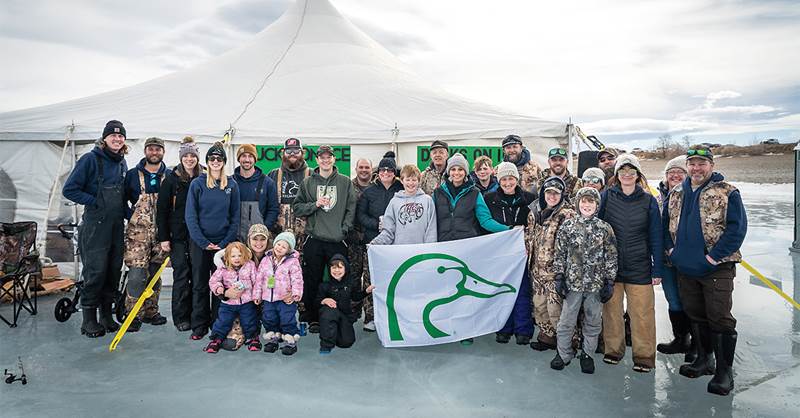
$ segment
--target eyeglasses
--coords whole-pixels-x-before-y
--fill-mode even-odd
[[[616,158],[613,156],[606,156],[598,158],[600,159],[597,160],[602,163],[602,162],[606,162],[615,161]]]
[[[688,150],[687,151],[687,156],[702,156],[711,157],[713,153],[709,150],[703,149],[690,149]]]
[[[560,148],[554,148],[549,151],[548,156],[550,157],[557,156],[566,157],[568,152],[564,149]]]
[[[589,178],[585,178],[582,180],[586,183],[595,184],[602,184],[603,181],[604,180],[596,177],[590,177]]]
[[[298,155],[302,154],[302,150],[300,149],[285,149],[284,152],[287,155]]]
[[[618,170],[618,175],[621,176],[636,176],[638,172],[635,168],[620,168],[622,169]]]
[[[224,161],[222,157],[217,155],[212,155],[208,157],[208,161],[211,162],[222,162]]]

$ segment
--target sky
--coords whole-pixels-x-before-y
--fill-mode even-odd
[[[800,2],[761,0],[577,1],[543,2],[507,0],[488,2],[465,0],[330,0],[339,11],[424,78],[454,94],[524,114],[559,121],[572,121],[607,144],[626,147],[652,147],[660,135],[690,136],[693,141],[747,144],[772,137],[788,143],[800,139]],[[107,0],[5,0],[0,3],[0,48],[4,59],[0,69],[0,112],[44,105],[112,90],[192,67],[244,43],[276,19],[290,6],[292,0],[140,0],[135,2]]]

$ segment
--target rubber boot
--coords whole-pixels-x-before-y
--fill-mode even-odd
[[[691,378],[696,378],[701,376],[714,374],[714,359],[710,331],[707,324],[703,324],[692,322],[691,329],[692,339],[698,341],[697,348],[697,355],[694,361],[690,364],[682,364],[678,372],[682,375]]]
[[[97,320],[97,308],[83,308],[83,319],[81,327],[81,334],[86,336],[90,338],[96,338],[101,337],[105,335],[105,329]]]
[[[689,350],[685,353],[684,360],[685,363],[690,363],[694,362],[697,356],[698,348],[698,341],[694,338],[690,338],[690,345]]]
[[[707,389],[709,393],[726,396],[734,389],[733,369],[732,368],[738,334],[734,332],[733,334],[728,334],[712,333],[711,338],[717,362],[715,373],[713,378],[708,384]]]
[[[119,330],[120,326],[114,321],[112,313],[113,312],[111,303],[104,303],[99,310],[99,323],[104,327],[106,332],[110,333],[115,332]]]
[[[657,351],[664,354],[669,354],[686,353],[690,350],[689,337],[690,333],[688,319],[683,311],[669,311],[669,317],[672,327],[674,337],[672,341],[666,344],[662,343],[657,345]]]

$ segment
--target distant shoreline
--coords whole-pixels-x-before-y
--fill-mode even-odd
[[[780,154],[723,156],[715,159],[715,170],[723,174],[728,181],[737,182],[762,183],[794,183],[795,159],[793,152]],[[643,170],[648,180],[663,180],[663,171],[668,159],[650,159],[641,161]]]

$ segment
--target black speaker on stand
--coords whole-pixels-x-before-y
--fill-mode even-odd
[[[581,151],[578,156],[578,168],[577,175],[580,179],[586,169],[594,167],[598,167],[598,155],[599,151],[595,150],[588,150],[584,151]]]

